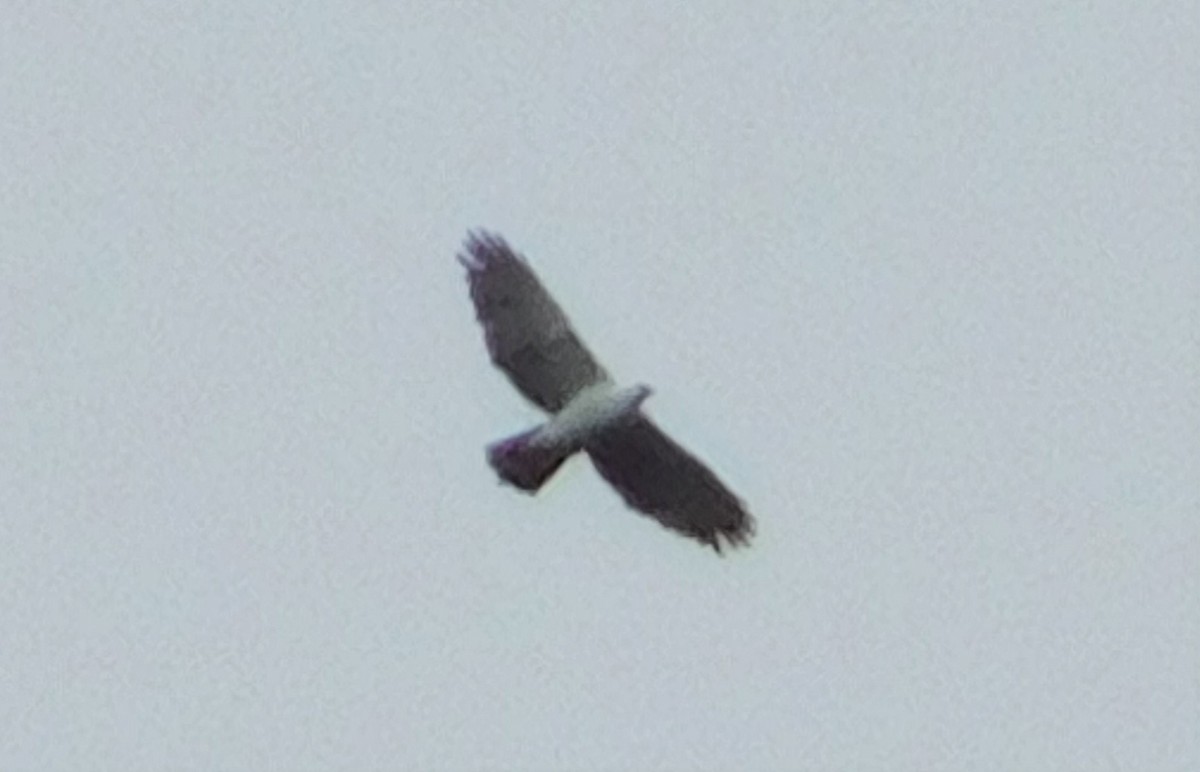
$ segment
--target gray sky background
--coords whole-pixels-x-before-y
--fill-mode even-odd
[[[7,3],[0,28],[0,769],[450,769],[1195,770],[1200,761],[1200,30],[1193,2],[879,4],[813,3],[225,3],[175,5],[149,2]],[[583,459],[572,462],[537,499],[498,486],[481,448],[540,419],[488,362],[454,251],[469,226],[496,228],[526,255],[616,377],[656,387],[646,409],[745,496],[760,521],[755,546],[722,559],[626,510]]]

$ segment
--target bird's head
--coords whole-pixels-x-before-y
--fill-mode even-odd
[[[654,392],[650,386],[643,384],[637,384],[624,390],[620,397],[625,406],[625,410],[632,412],[641,406],[641,404]]]

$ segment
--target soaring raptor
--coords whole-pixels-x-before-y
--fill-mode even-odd
[[[748,543],[755,523],[739,499],[702,463],[664,433],[640,409],[652,390],[643,384],[619,389],[573,330],[567,318],[523,258],[500,237],[483,231],[469,234],[458,260],[466,267],[470,292],[492,360],[525,397],[552,415],[545,424],[487,446],[487,459],[502,480],[528,493],[535,493],[568,457],[579,451],[586,452],[599,473],[618,491],[628,505],[668,527],[722,551],[722,540],[735,547]]]

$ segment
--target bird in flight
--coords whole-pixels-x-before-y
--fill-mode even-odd
[[[640,409],[652,390],[643,384],[619,388],[585,346],[568,319],[523,258],[499,236],[480,231],[469,233],[458,259],[466,269],[469,289],[492,361],[527,399],[552,415],[544,424],[487,446],[487,459],[502,481],[530,494],[536,493],[566,459],[580,451],[586,453],[601,476],[616,489],[628,505],[665,526],[721,551],[722,540],[733,547],[747,544],[754,531],[754,521],[740,500],[702,463],[664,433]]]

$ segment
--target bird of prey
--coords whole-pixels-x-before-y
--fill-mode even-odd
[[[754,520],[740,501],[705,465],[670,438],[642,412],[641,406],[652,390],[643,384],[619,389],[576,334],[562,310],[539,281],[523,256],[513,251],[501,237],[481,231],[469,233],[458,259],[467,270],[469,289],[492,361],[525,397],[552,415],[546,423],[486,447],[487,459],[502,481],[533,495],[570,455],[585,451],[600,474],[631,507],[668,527],[721,551],[723,540],[734,547],[746,544],[754,530]]]

